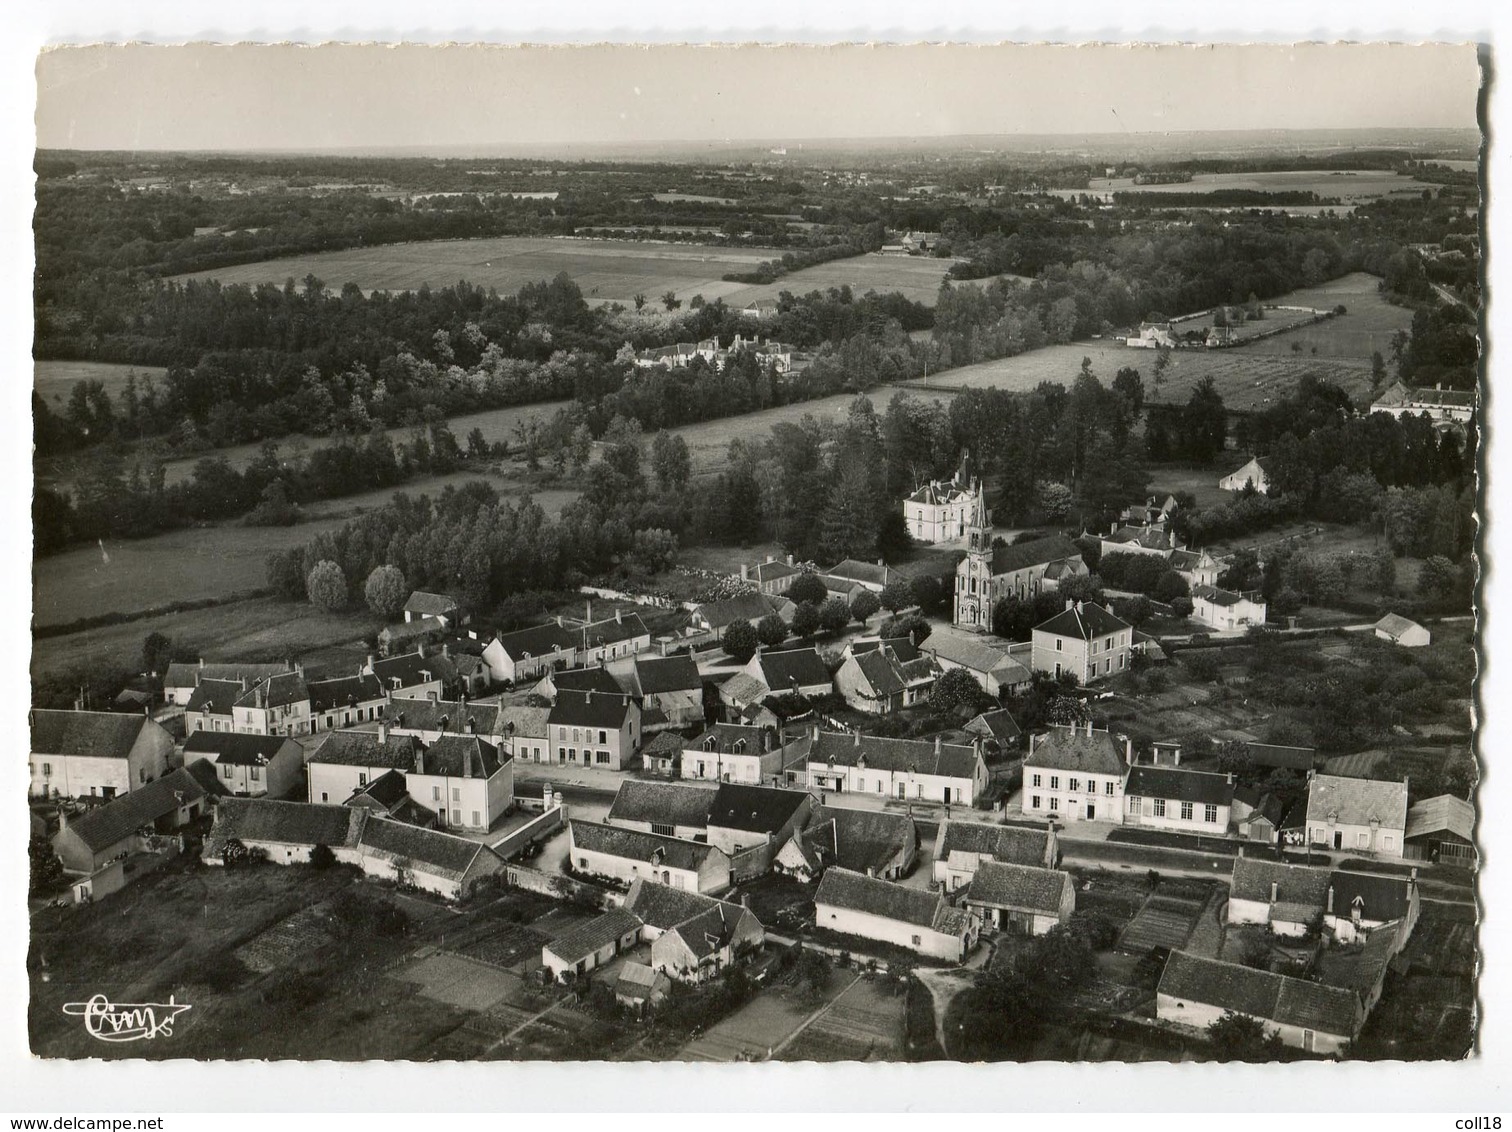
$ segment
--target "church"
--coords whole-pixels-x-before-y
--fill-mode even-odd
[[[1089,574],[1077,545],[1061,534],[1013,544],[992,545],[991,519],[978,484],[967,532],[968,554],[957,567],[952,621],[956,626],[980,632],[991,632],[993,604],[1006,597],[1029,598],[1055,591],[1064,579]]]

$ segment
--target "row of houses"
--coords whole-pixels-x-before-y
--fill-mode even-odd
[[[661,367],[671,369],[686,368],[699,359],[720,372],[732,357],[743,351],[749,353],[778,376],[802,371],[810,357],[794,345],[757,338],[748,340],[737,332],[728,348],[721,346],[717,338],[644,349],[635,354],[634,363],[637,368],[646,369]],[[768,317],[758,309],[752,317]]]

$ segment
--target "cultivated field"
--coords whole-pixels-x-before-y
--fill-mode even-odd
[[[65,406],[74,385],[79,381],[93,380],[102,382],[109,396],[116,399],[124,387],[128,375],[135,374],[139,382],[149,376],[161,383],[167,372],[165,368],[157,367],[122,365],[114,363],[48,360],[33,362],[34,389],[54,410]]]
[[[1317,356],[1368,359],[1373,351],[1379,351],[1386,360],[1391,358],[1390,340],[1396,331],[1411,328],[1412,310],[1389,303],[1380,293],[1377,276],[1356,272],[1313,288],[1307,288],[1292,292],[1277,302],[1323,309],[1345,304],[1348,314],[1324,322],[1278,335],[1240,348],[1245,353],[1286,355],[1305,361],[1311,358],[1315,348]],[[1302,346],[1300,355],[1292,350],[1294,341]]]
[[[176,278],[217,279],[226,284],[281,283],[313,273],[335,291],[352,281],[365,291],[449,286],[461,280],[507,293],[565,271],[579,286],[590,303],[633,305],[635,294],[644,294],[653,305],[669,289],[685,301],[698,294],[737,306],[787,290],[797,293],[849,284],[858,295],[869,290],[903,292],[909,299],[933,305],[944,274],[956,260],[871,254],[834,261],[797,271],[771,284],[756,286],[723,281],[724,274],[752,271],[763,261],[779,258],[785,249],[579,238],[498,237],[485,239],[429,241],[331,252],[218,268]]]
[[[1302,170],[1286,170],[1254,173],[1215,173],[1195,174],[1189,182],[1168,184],[1136,185],[1132,178],[1093,178],[1088,183],[1087,193],[1098,195],[1120,192],[1164,194],[1205,193],[1223,190],[1243,190],[1263,192],[1312,192],[1321,197],[1336,198],[1348,204],[1401,194],[1419,195],[1429,184],[1388,171],[1368,170],[1336,171]]]
[[[998,387],[1011,392],[1030,392],[1043,380],[1070,385],[1078,374],[1083,357],[1091,359],[1094,372],[1108,384],[1120,368],[1132,367],[1142,372],[1148,401],[1185,403],[1193,387],[1205,377],[1211,376],[1228,409],[1259,409],[1291,392],[1302,374],[1311,372],[1337,383],[1355,397],[1365,396],[1371,386],[1369,358],[1333,357],[1252,352],[1244,347],[1221,350],[1175,350],[1158,392],[1153,383],[1154,352],[1125,347],[1107,340],[1051,346],[1024,354],[949,370],[909,385],[916,392]]]
[[[509,293],[528,283],[551,279],[565,270],[591,301],[631,303],[638,292],[654,300],[669,289],[686,299],[697,292],[712,300],[742,286],[720,282],[722,274],[752,270],[761,262],[781,254],[775,249],[562,238],[501,237],[472,240],[428,241],[316,254],[210,270],[179,278],[216,278],[225,283],[276,283],[313,273],[334,290],[352,281],[365,290],[411,290],[428,283],[431,287],[449,286],[461,280]]]

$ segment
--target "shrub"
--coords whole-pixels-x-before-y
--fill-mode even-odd
[[[408,587],[403,573],[394,565],[383,565],[375,568],[369,575],[364,586],[364,595],[367,605],[374,614],[386,619],[394,619],[403,608],[408,596]]]
[[[1084,910],[1078,910],[1073,912],[1068,926],[1072,933],[1080,937],[1093,951],[1104,951],[1112,948],[1117,941],[1119,933],[1116,925],[1107,917],[1101,914]]]
[[[341,610],[347,603],[347,583],[340,565],[330,560],[321,560],[313,567],[306,579],[306,593],[311,603],[323,611],[334,612]]]
[[[309,862],[313,869],[324,870],[333,867],[337,862],[333,851],[328,845],[318,844],[311,849]]]

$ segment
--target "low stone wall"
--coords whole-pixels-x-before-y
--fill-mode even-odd
[[[555,806],[518,828],[491,847],[506,860],[533,842],[544,838],[562,827],[567,822],[569,807],[564,804]]]

